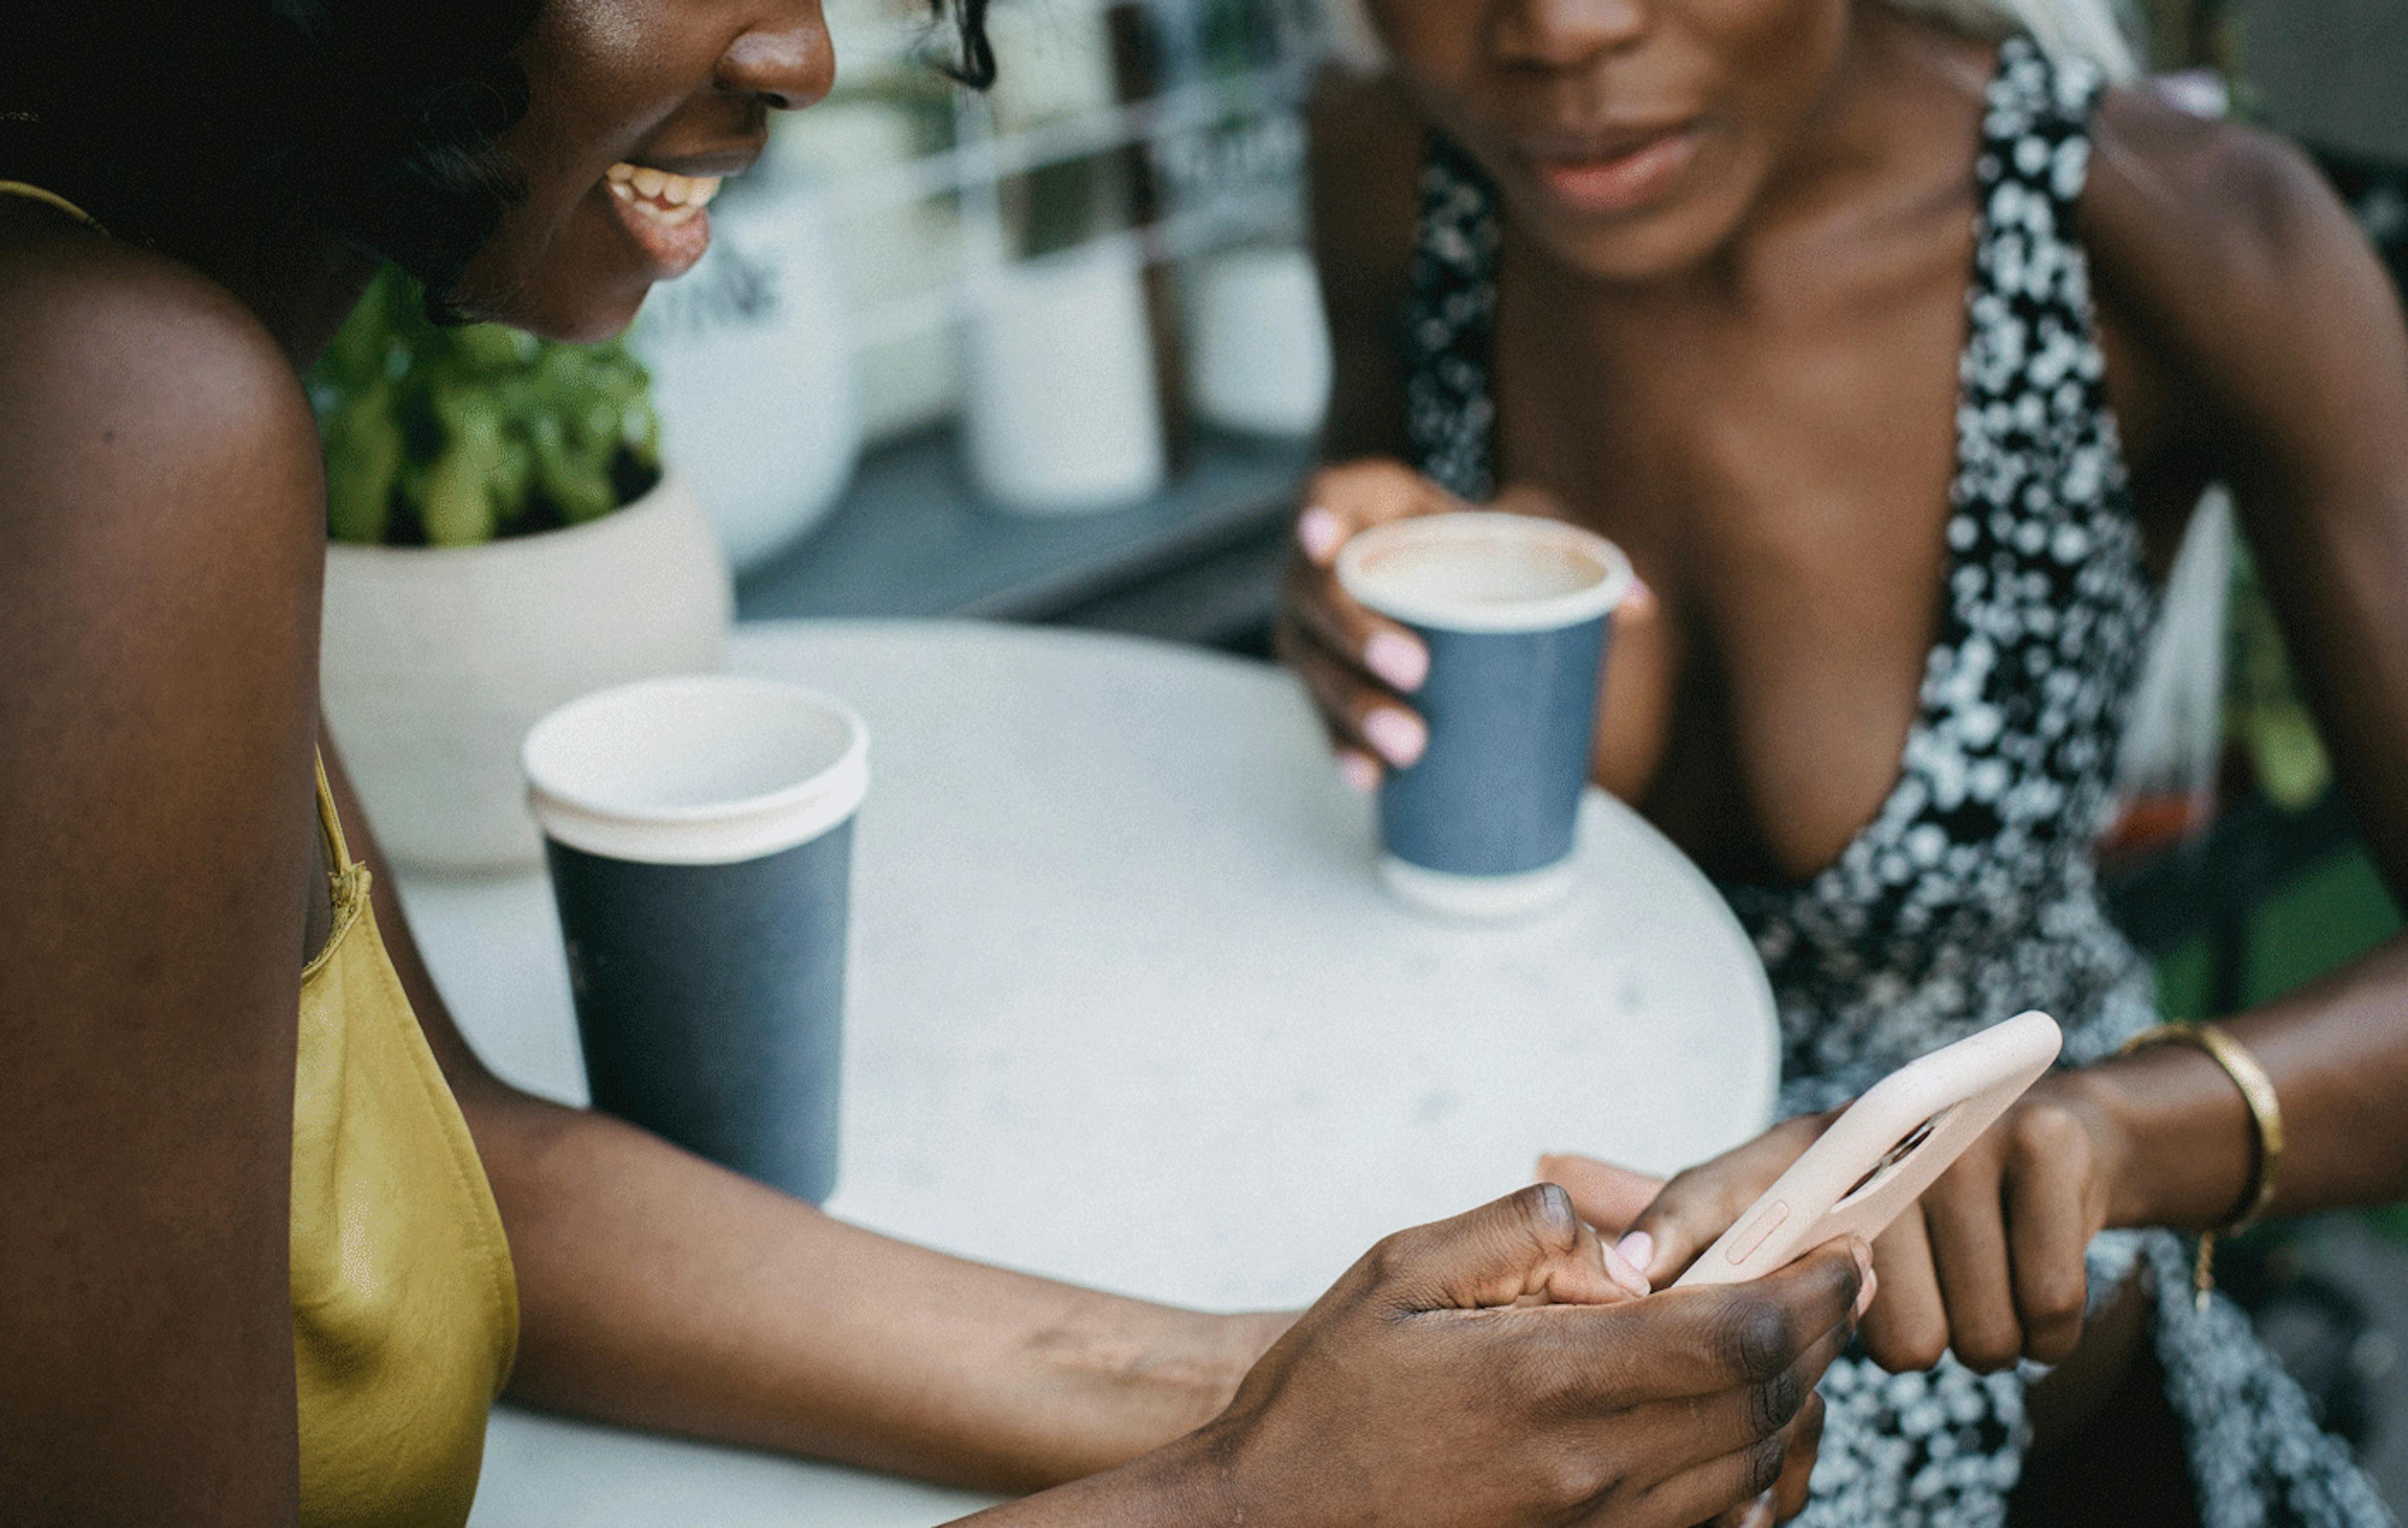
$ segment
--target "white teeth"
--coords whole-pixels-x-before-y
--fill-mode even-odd
[[[697,211],[713,198],[723,183],[721,177],[685,177],[624,162],[611,166],[606,173],[606,183],[616,197],[660,214]]]
[[[646,218],[665,225],[674,226],[681,224],[701,214],[702,209],[694,206],[671,207],[645,198],[633,198],[627,203],[632,209]]]

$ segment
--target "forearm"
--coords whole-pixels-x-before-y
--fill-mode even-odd
[[[1121,1464],[1214,1417],[1285,1319],[1209,1317],[1117,1298],[966,1262],[852,1228],[609,1117],[532,1099],[494,1080],[464,1043],[411,938],[391,875],[330,744],[330,776],[359,851],[376,869],[377,913],[400,978],[468,1119],[505,1221],[519,1284],[523,1331],[511,1393],[537,1405],[629,1425],[867,1465],[953,1483],[1010,1490],[1038,1488]]]
[[[2282,1216],[2408,1197],[2408,1113],[2397,1102],[2408,1091],[2408,936],[2403,936],[2289,996],[2223,1023],[2267,1070],[2280,1101],[2286,1140],[2271,1213]],[[2079,1083],[2118,1124],[2127,1160],[2116,1172],[2109,1223],[2210,1229],[2226,1223],[2243,1207],[2254,1178],[2256,1131],[2240,1089],[2212,1059],[2190,1046],[2159,1046],[2090,1070]]]
[[[606,1117],[523,1099],[486,1105],[472,1118],[509,1235],[522,1294],[522,1342],[511,1394],[540,1405],[629,1425],[836,1460],[963,1485],[1013,1491],[1036,1489],[1118,1465],[1192,1430],[1220,1411],[1274,1328],[1145,1305],[963,1261],[856,1229]]]

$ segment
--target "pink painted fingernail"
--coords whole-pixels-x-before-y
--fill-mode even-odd
[[[1419,761],[1427,747],[1427,728],[1420,719],[1404,711],[1392,707],[1378,707],[1369,714],[1361,724],[1364,736],[1391,765],[1400,769],[1409,768]]]
[[[1867,1313],[1876,1295],[1879,1282],[1877,1273],[1870,1264],[1869,1260],[1864,1267],[1859,1291],[1853,1309],[1852,1319],[1860,1321]]]
[[[1615,1251],[1634,1267],[1643,1272],[1650,1266],[1655,1247],[1652,1235],[1642,1231],[1629,1232],[1616,1244]]]
[[[1772,1492],[1767,1492],[1756,1500],[1740,1521],[1740,1528],[1773,1528],[1776,1513],[1775,1502]]]
[[[1339,772],[1345,785],[1358,794],[1368,795],[1377,789],[1380,782],[1380,767],[1371,759],[1359,752],[1345,749],[1337,756]]]
[[[1650,585],[1635,573],[1616,611],[1618,615],[1641,616],[1653,613],[1658,605],[1657,598]]]
[[[1644,1273],[1621,1256],[1617,1248],[1601,1247],[1604,1265],[1609,1276],[1616,1285],[1635,1297],[1643,1297],[1653,1292]]]
[[[1325,509],[1316,506],[1304,509],[1297,522],[1297,536],[1309,557],[1316,563],[1326,564],[1334,558],[1345,541],[1343,527],[1336,515]]]
[[[1375,634],[1368,641],[1363,651],[1364,663],[1371,672],[1399,691],[1409,693],[1418,690],[1427,678],[1429,663],[1427,652],[1420,642],[1398,633],[1383,631]]]

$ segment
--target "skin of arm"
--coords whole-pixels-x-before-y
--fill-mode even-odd
[[[2408,333],[2397,296],[2358,228],[2304,155],[2256,131],[2195,123],[2137,94],[2110,101],[2086,211],[2103,291],[2172,356],[2179,405],[2196,413],[2205,470],[2232,483],[2241,517],[2365,841],[2396,899],[2408,897]],[[2396,939],[2324,980],[2228,1023],[2268,1070],[2283,1103],[2286,1142],[2273,1213],[2288,1214],[2408,1197],[2408,1120],[2396,1104],[2408,1081],[2408,940]],[[2134,1144],[2110,1214],[2117,1223],[2212,1227],[2235,1214],[2250,1179],[2254,1132],[2238,1090],[2207,1057],[2173,1048],[2097,1069],[2094,1075]]]
[[[1679,1528],[1771,1489],[1785,1513],[1800,1508],[1821,1414],[1813,1383],[1849,1339],[1869,1291],[1870,1249],[1835,1244],[1774,1280],[1695,1301],[1641,1306],[1562,1189],[1542,1185],[1462,1218],[1389,1237],[1304,1317],[1205,1318],[986,1268],[858,1231],[608,1118],[517,1094],[477,1065],[408,941],[386,876],[377,914],[438,1058],[454,1082],[501,1204],[519,1273],[523,1322],[516,1397],[632,1425],[833,1458],[1010,1492],[1073,1482],[978,1516],[997,1527],[1354,1521],[1368,1494],[1392,1502],[1382,1521],[1403,1522],[1469,1489],[1495,1496],[1486,1521],[1565,1521]],[[335,767],[348,822],[363,820]]]
[[[0,215],[0,1515],[28,1523],[291,1523],[296,1510],[295,1391],[289,1284],[289,1170],[304,894],[314,855],[308,817],[323,503],[314,424],[289,368],[258,322],[221,291],[167,262],[13,209]]]
[[[535,1098],[497,1081],[469,1051],[409,936],[392,878],[330,746],[329,768],[355,849],[373,868],[377,915],[405,987],[468,1121],[502,1212],[520,1286],[523,1336],[509,1393],[523,1402],[626,1425],[831,1459],[976,1488],[1026,1492],[1118,1465],[1194,1430],[1224,1409],[1247,1370],[1292,1319],[1288,1316],[1217,1317],[1146,1304],[973,1263],[865,1232],[608,1117]]]

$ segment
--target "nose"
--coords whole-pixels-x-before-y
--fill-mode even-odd
[[[1627,47],[1644,36],[1650,24],[1649,0],[1508,0],[1498,8],[1498,41],[1499,54],[1509,63],[1550,68],[1578,67],[1599,53]]]
[[[831,92],[837,75],[834,50],[819,0],[790,0],[740,33],[728,46],[720,59],[717,81],[723,91],[754,99],[771,109],[801,109],[817,104]]]

